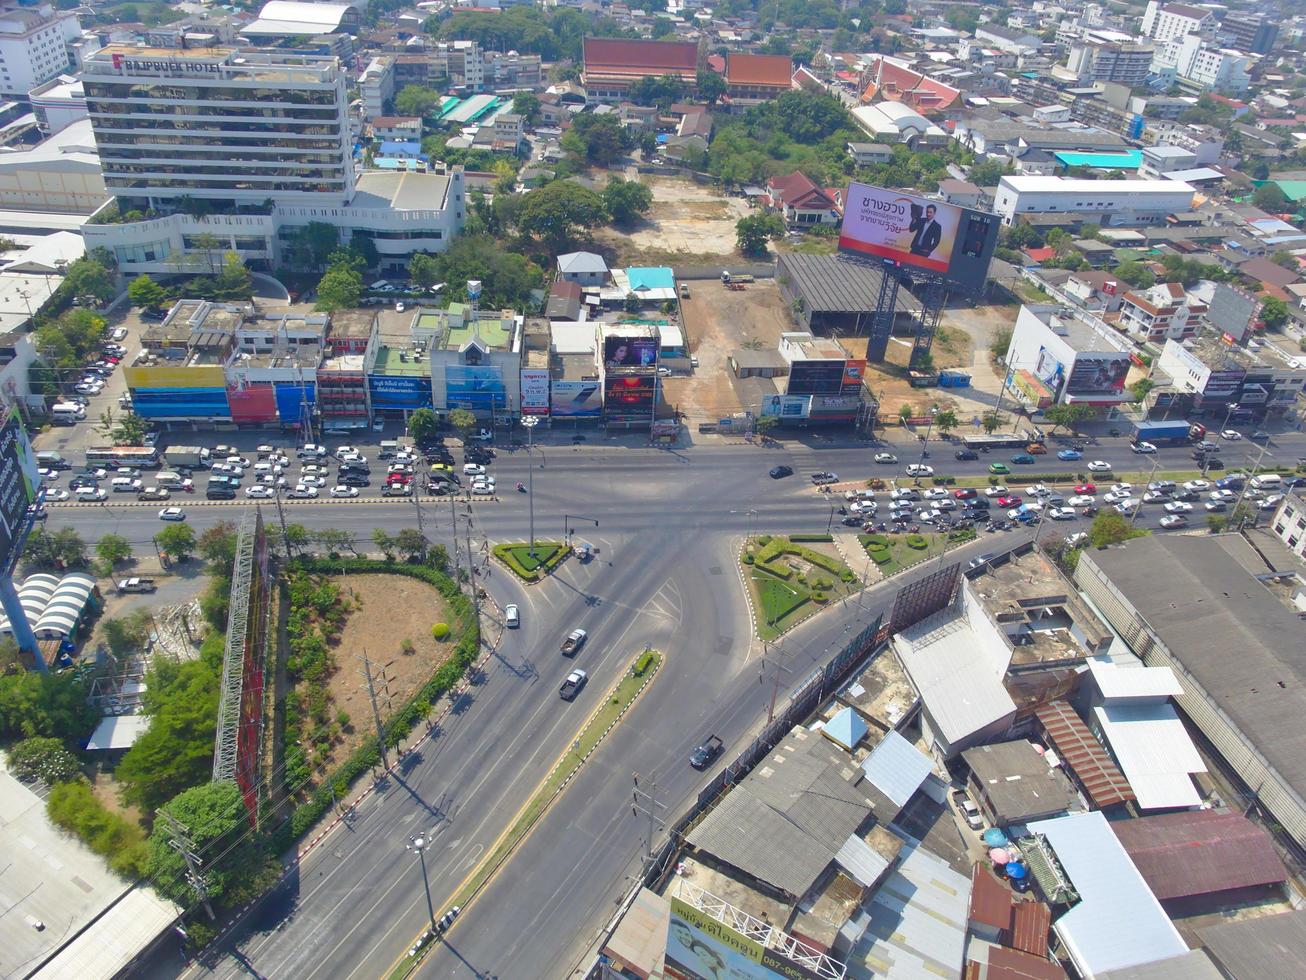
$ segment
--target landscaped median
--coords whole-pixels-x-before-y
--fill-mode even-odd
[[[754,614],[755,628],[760,639],[772,641],[828,604],[856,590],[860,584],[852,570],[840,559],[830,534],[789,535],[760,535],[746,541],[740,559]]]
[[[888,577],[916,564],[941,555],[945,552],[975,539],[978,534],[972,529],[967,528],[944,533],[901,533],[861,534],[856,537],[877,569],[883,576]]]
[[[536,540],[533,550],[529,543],[505,543],[494,546],[493,554],[521,579],[527,582],[537,582],[546,576],[563,561],[569,551],[564,543],[555,541],[542,541]]]
[[[497,871],[526,837],[609,732],[653,680],[663,661],[663,654],[647,648],[631,664],[629,668],[594,710],[579,733],[545,779],[522,808],[513,822],[448,901],[440,907],[447,909],[457,907],[464,912]],[[409,952],[388,974],[390,980],[401,980],[411,974],[432,944],[430,930],[424,930],[411,946]]]

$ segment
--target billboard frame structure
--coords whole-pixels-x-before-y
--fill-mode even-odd
[[[228,624],[216,724],[212,780],[233,780],[239,788],[252,826],[257,826],[258,804],[261,767],[264,696],[264,663],[270,611],[269,547],[260,509],[242,515],[233,565]]]

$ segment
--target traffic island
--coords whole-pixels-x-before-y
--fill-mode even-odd
[[[664,657],[659,651],[645,649],[631,664],[627,671],[593,711],[581,730],[547,776],[483,859],[447,902],[440,907],[464,912],[527,836],[605,738],[654,679]],[[388,980],[402,980],[413,973],[433,944],[434,934],[427,928],[413,941],[405,957],[388,972]]]
[[[787,535],[760,535],[746,541],[740,560],[757,636],[764,641],[774,640],[827,605],[855,591],[860,585],[856,575],[840,557],[830,534]]]
[[[568,549],[564,543],[555,541],[540,541],[536,540],[533,550],[529,543],[505,543],[494,546],[493,551],[494,556],[523,581],[529,583],[534,583],[540,581],[562,562],[568,553]]]
[[[975,540],[979,534],[971,528],[965,528],[943,533],[891,533],[859,534],[857,539],[880,574],[887,578],[916,564],[941,555],[951,549]]]

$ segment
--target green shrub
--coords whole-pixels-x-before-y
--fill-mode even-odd
[[[788,581],[793,578],[794,572],[789,566],[781,564],[766,564],[758,562],[755,566],[756,569],[776,578],[784,581]]]
[[[18,779],[41,779],[48,785],[75,780],[81,777],[80,765],[77,758],[66,748],[61,740],[49,737],[34,737],[20,741],[6,750],[10,772]]]
[[[494,546],[493,551],[494,556],[505,563],[514,574],[526,581],[532,582],[537,581],[558,565],[566,557],[568,550],[561,542],[545,541],[536,541],[534,558],[530,555],[530,545],[519,543],[507,543]]]
[[[888,547],[889,540],[886,535],[877,533],[864,535],[864,545],[867,547]]]
[[[820,591],[818,591],[813,593],[811,597],[814,602],[819,603],[824,603],[828,601],[827,593]]]
[[[431,631],[433,638],[438,641],[442,641],[449,635],[450,629],[449,624],[442,622],[438,622],[432,626]]]
[[[145,873],[148,854],[144,834],[139,826],[108,810],[95,796],[89,785],[82,780],[56,784],[51,790],[46,802],[47,814],[53,823],[78,837],[93,851],[108,860],[111,868],[124,877],[133,878]]]
[[[755,561],[754,555],[750,552],[743,554],[742,560],[745,565],[753,565]]]
[[[845,568],[839,575],[840,580],[845,583],[852,583],[855,579],[855,574],[849,569]]]
[[[656,655],[652,650],[645,650],[632,668],[632,673],[637,676],[642,676],[653,663]]]
[[[932,479],[933,484],[936,486],[941,486],[952,485],[956,483],[956,478],[951,476],[937,476]]]
[[[759,545],[764,546],[770,544],[772,540],[772,536],[768,534],[757,535],[756,540]]]
[[[878,565],[884,564],[891,560],[891,553],[889,550],[880,548],[872,548],[867,550],[869,558]]]
[[[928,548],[929,542],[925,537],[919,534],[908,534],[905,539],[906,546],[915,550],[923,550]]]

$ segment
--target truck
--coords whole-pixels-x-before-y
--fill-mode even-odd
[[[1150,422],[1139,422],[1134,424],[1132,438],[1133,442],[1149,442],[1155,444],[1167,443],[1174,444],[1185,444],[1200,436],[1196,431],[1198,427],[1182,420],[1176,421]]]
[[[188,467],[192,469],[206,468],[210,464],[211,456],[208,448],[196,446],[170,446],[164,452],[169,465],[175,467]]]
[[[734,274],[726,270],[721,273],[721,281],[726,284],[750,284],[755,282],[755,277],[751,274]]]
[[[723,742],[717,735],[711,735],[692,752],[690,758],[690,765],[697,770],[703,770],[719,755],[723,748]]]
[[[566,656],[571,656],[578,652],[587,640],[587,632],[583,629],[578,629],[573,630],[564,640],[561,645],[561,653]]]
[[[157,587],[154,579],[146,577],[133,577],[120,580],[116,583],[116,590],[117,594],[140,593],[150,593],[155,592]]]
[[[570,672],[559,689],[560,697],[564,700],[569,701],[573,700],[587,682],[587,673],[583,670],[577,669]]]

